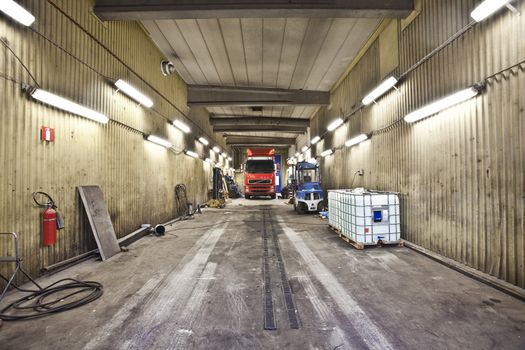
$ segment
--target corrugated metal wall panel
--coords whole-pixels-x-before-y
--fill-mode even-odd
[[[403,233],[405,238],[441,254],[525,288],[525,245],[524,241],[525,185],[525,67],[520,67],[490,80],[486,91],[480,96],[415,124],[402,123],[353,148],[338,150],[335,155],[322,161],[323,180],[326,188],[352,187],[353,174],[357,169],[365,168],[365,177],[356,179],[353,185],[403,193]],[[525,44],[522,39],[525,32],[525,19],[505,10],[473,28],[411,73],[399,85],[399,91],[392,91],[372,105],[355,114],[345,126],[330,134],[314,148],[316,154],[327,148],[341,146],[347,138],[356,134],[380,129],[428,102],[479,81],[485,77],[525,59]],[[400,67],[394,73],[399,75],[456,32],[469,23],[471,11],[478,1],[426,0],[420,15],[400,34]],[[379,55],[377,41],[342,83],[333,93],[331,107],[321,109],[312,121],[312,134],[322,133],[329,121],[338,116],[347,114],[359,105],[359,100],[379,82]],[[525,5],[521,2],[516,5],[525,12]]]
[[[144,141],[142,134],[115,123],[104,125],[54,109],[33,100],[21,91],[20,85],[8,79],[0,79],[1,128],[0,133],[0,208],[0,231],[18,231],[21,241],[25,267],[34,275],[39,274],[41,268],[90,250],[95,246],[80,209],[80,203],[76,190],[78,185],[99,185],[104,192],[107,206],[118,237],[127,234],[143,223],[163,222],[177,215],[174,187],[179,183],[187,184],[189,200],[200,203],[207,198],[211,169],[208,165],[179,153],[175,154],[157,145]],[[158,65],[163,57],[137,23],[101,22],[90,12],[95,1],[63,0],[29,0],[19,2],[36,16],[34,31],[19,25],[4,16],[0,18],[0,35],[28,67],[43,88],[88,106],[134,128],[170,139],[177,149],[198,149],[193,135],[184,135],[169,124],[161,115],[171,118],[180,116],[180,112],[147,85],[150,84],[210,135],[212,131],[202,110],[188,110],[186,106],[186,86],[178,76],[162,77]],[[33,206],[31,193],[38,190],[49,192],[57,202],[64,216],[66,229],[58,232],[58,243],[53,247],[41,247],[39,209]],[[143,108],[121,93],[117,93],[108,79],[122,78],[137,86],[154,100],[156,112]],[[0,45],[0,74],[21,82],[35,84],[10,52]],[[47,145],[38,139],[41,125],[55,127],[56,141]],[[0,255],[12,252],[4,239],[0,244]],[[13,268],[3,265],[0,272],[6,273]],[[118,60],[115,55],[136,72],[137,76]],[[111,55],[102,45],[108,48],[115,56]],[[197,127],[188,122],[196,132]],[[67,18],[59,9],[72,18]]]

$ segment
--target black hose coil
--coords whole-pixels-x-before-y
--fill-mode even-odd
[[[28,292],[29,294],[11,303],[0,310],[0,319],[7,321],[15,321],[33,319],[43,317],[49,314],[58,313],[76,308],[87,304],[99,298],[103,295],[103,288],[102,284],[92,281],[81,281],[70,278],[65,278],[54,283],[40,290],[27,290],[15,286],[16,289],[22,292]]]

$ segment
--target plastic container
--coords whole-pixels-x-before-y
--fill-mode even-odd
[[[399,241],[401,232],[400,225],[400,205],[398,193],[367,190],[360,188],[352,190],[348,189],[328,191],[329,219],[329,224],[333,227],[340,231],[341,234],[354,241],[366,245],[375,245],[379,243],[394,243]]]

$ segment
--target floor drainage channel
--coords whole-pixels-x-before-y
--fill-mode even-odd
[[[269,265],[268,238],[268,233],[266,227],[266,214],[263,210],[263,267],[264,293],[264,330],[276,330],[273,303],[271,283],[270,269]]]
[[[269,265],[268,241],[269,237],[268,227],[269,227],[271,235],[279,272],[281,283],[289,324],[291,329],[299,329],[298,311],[295,304],[290,284],[287,275],[279,244],[276,230],[269,210],[263,210],[263,250],[264,270],[265,312],[265,330],[272,330],[276,329],[274,314]],[[271,223],[267,226],[267,217]]]

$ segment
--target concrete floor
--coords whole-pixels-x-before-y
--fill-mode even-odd
[[[131,246],[129,251],[104,262],[90,260],[52,276],[38,280],[44,285],[67,276],[85,280],[96,280],[104,284],[104,294],[102,298],[82,308],[36,320],[20,322],[6,322],[0,330],[0,349],[283,349],[525,349],[525,303],[460,274],[406,248],[396,247],[355,250],[329,230],[326,222],[312,215],[299,216],[281,200],[235,200],[222,210],[208,210],[194,219],[173,224],[165,237],[146,237]],[[263,214],[268,236],[269,272],[276,330],[264,330],[263,235]],[[272,221],[295,305],[300,329],[291,329],[284,296],[276,251],[271,234]]]

